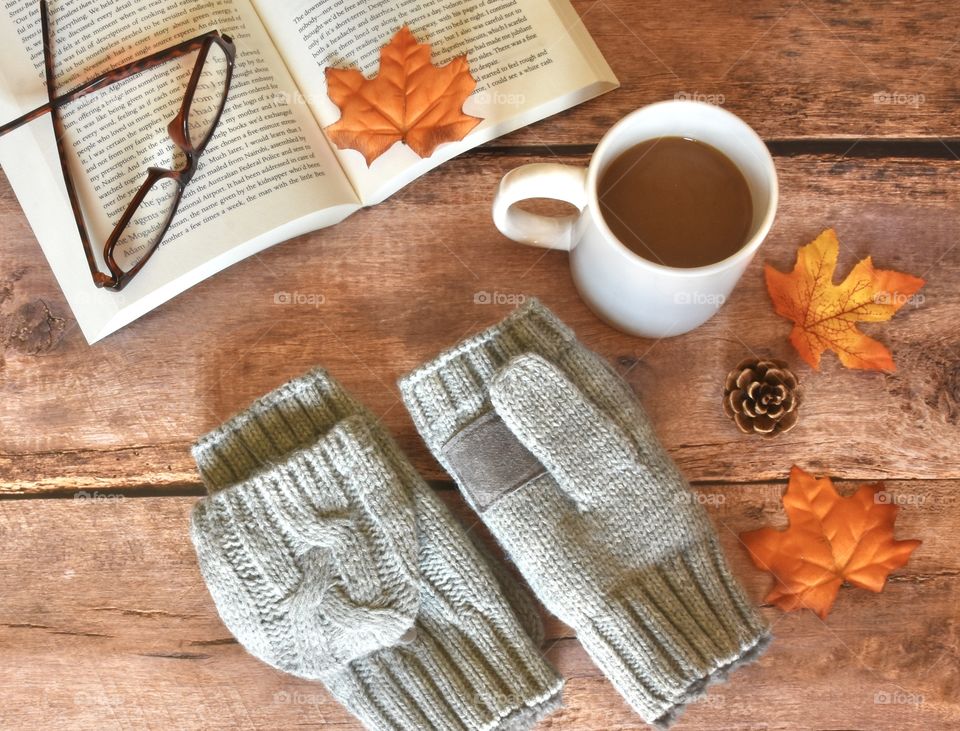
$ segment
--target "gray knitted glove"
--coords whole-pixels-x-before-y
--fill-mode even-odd
[[[225,624],[250,653],[282,671],[323,682],[334,697],[371,729],[438,730],[526,729],[558,707],[562,681],[537,650],[543,634],[537,617],[516,587],[504,587],[432,490],[422,481],[372,416],[322,371],[316,370],[281,387],[198,442],[193,451],[209,493],[193,510],[191,532],[202,573]]]
[[[574,628],[587,652],[645,721],[666,728],[689,702],[732,667],[756,657],[769,641],[768,631],[728,569],[708,518],[655,436],[633,392],[604,361],[586,349],[553,314],[533,300],[499,325],[465,342],[401,380],[401,392],[420,433],[548,609]]]

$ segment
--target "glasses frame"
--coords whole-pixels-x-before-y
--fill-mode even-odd
[[[160,246],[177,212],[184,190],[197,171],[199,159],[219,124],[229,93],[236,56],[235,45],[229,36],[213,30],[106,72],[59,97],[55,93],[54,66],[47,3],[41,0],[41,17],[45,79],[48,97],[48,103],[1,127],[0,136],[49,112],[52,118],[63,178],[93,280],[97,287],[119,292],[138,274]],[[179,112],[168,125],[167,132],[172,141],[185,155],[186,165],[178,170],[149,166],[146,179],[130,202],[104,245],[103,260],[110,273],[102,273],[95,256],[74,183],[70,175],[64,141],[66,130],[59,110],[67,103],[180,57],[199,51],[198,57],[186,89]],[[126,227],[153,185],[164,178],[176,182],[177,190],[167,218],[147,252],[129,269],[125,270],[116,262],[115,249]],[[224,93],[206,138],[196,145],[189,138],[189,114],[207,57],[213,45],[220,46],[227,60]]]

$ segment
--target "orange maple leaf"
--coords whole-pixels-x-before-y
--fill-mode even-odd
[[[841,585],[845,581],[854,586],[876,592],[881,592],[890,572],[906,564],[912,552],[922,543],[918,540],[893,540],[893,529],[898,509],[880,483],[861,486],[856,493],[846,498],[839,496],[829,477],[816,478],[794,465],[791,471],[787,490],[782,499],[790,526],[782,532],[769,527],[739,534],[756,566],[773,574],[776,583],[765,599],[786,611],[809,607],[823,619],[829,613]]]
[[[894,371],[895,367],[890,351],[881,343],[863,334],[857,327],[856,322],[888,321],[925,283],[923,279],[891,270],[874,269],[870,256],[859,261],[841,285],[832,284],[839,251],[839,242],[834,231],[828,228],[811,243],[799,249],[794,270],[786,274],[766,265],[765,274],[767,288],[777,313],[795,323],[788,338],[803,359],[816,369],[825,350],[834,350],[845,367],[871,370]]]
[[[367,80],[357,69],[326,68],[325,72],[329,97],[341,110],[341,119],[326,128],[327,135],[338,147],[359,150],[369,165],[397,142],[403,141],[421,157],[429,157],[440,143],[460,140],[482,120],[463,113],[462,106],[477,85],[470,73],[465,55],[458,56],[442,67],[431,64],[430,44],[420,44],[405,25],[381,51],[380,68],[376,77]]]

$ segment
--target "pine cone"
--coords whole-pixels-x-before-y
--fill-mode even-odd
[[[724,389],[723,408],[728,417],[732,418],[743,433],[757,433],[769,436],[788,431],[797,423],[802,391],[795,376],[783,361],[768,359],[763,360],[751,358],[742,361],[727,376]]]

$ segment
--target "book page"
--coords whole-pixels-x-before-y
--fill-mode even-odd
[[[323,127],[339,119],[339,109],[326,96],[325,67],[356,67],[369,78],[378,72],[380,50],[403,24],[408,24],[419,42],[432,44],[433,63],[442,65],[464,52],[478,85],[463,111],[485,120],[462,141],[441,145],[428,160],[421,159],[407,147],[398,143],[368,168],[361,154],[352,150],[337,151],[340,161],[365,205],[376,203],[436,165],[472,147],[560,111],[617,86],[616,80],[568,0],[251,0],[298,83],[302,95],[290,100],[291,106],[309,106]]]
[[[172,0],[162,3],[104,3],[97,0],[52,0],[49,4],[58,93],[62,93],[111,68],[214,29],[233,37],[238,52],[225,110],[158,252],[120,294],[94,287],[62,179],[49,115],[6,136],[0,147],[0,158],[86,337],[91,340],[243,256],[303,230],[329,224],[355,210],[359,202],[322,133],[308,110],[277,104],[276,99],[297,89],[248,0]],[[97,255],[152,166],[176,170],[184,165],[183,154],[169,138],[166,127],[180,109],[196,53],[145,72],[68,104],[63,111],[70,168]],[[38,3],[34,0],[6,0],[0,10],[0,111],[5,121],[46,102]],[[137,251],[118,251],[118,260],[137,260]]]

